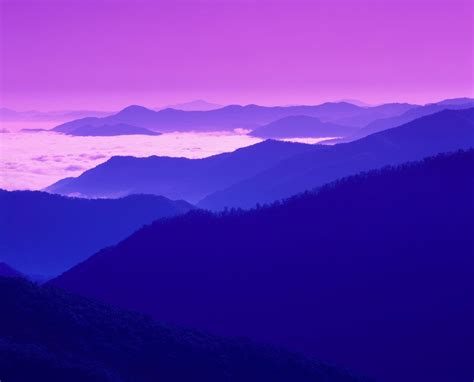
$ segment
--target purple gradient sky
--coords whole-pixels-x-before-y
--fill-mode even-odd
[[[403,100],[422,103],[450,97],[473,96],[473,0],[394,0],[232,1],[62,0],[1,0],[1,84],[1,105],[17,109],[72,109],[85,108],[115,110],[132,103],[153,107],[200,98],[218,103],[311,104],[344,98],[355,98],[374,103]]]

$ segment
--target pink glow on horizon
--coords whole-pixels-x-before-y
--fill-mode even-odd
[[[473,2],[469,0],[377,0],[251,1],[179,1],[1,0],[0,52],[2,65],[0,69],[0,106],[23,110],[88,109],[117,110],[132,103],[153,107],[200,98],[221,104],[237,103],[280,104],[313,104],[344,98],[353,98],[372,103],[403,101],[422,103],[460,96],[473,96]]]

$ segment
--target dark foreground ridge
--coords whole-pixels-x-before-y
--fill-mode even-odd
[[[25,277],[24,275],[13,268],[7,264],[3,262],[0,262],[0,276],[7,277],[21,278]]]
[[[34,275],[50,277],[60,273],[88,257],[103,247],[115,244],[146,224],[150,223],[158,218],[172,216],[189,211],[193,206],[183,201],[173,201],[163,197],[150,195],[135,195],[120,199],[109,200],[101,199],[92,200],[67,197],[34,191],[10,191],[0,190],[0,262],[3,261],[27,275]]]
[[[56,279],[51,283],[78,293],[149,313],[158,319],[228,335],[242,335],[284,346],[344,365],[385,382],[438,382],[472,380],[474,334],[472,312],[474,268],[473,259],[474,205],[474,149],[347,178],[325,187],[317,192],[303,194],[267,208],[218,214],[196,211],[164,221],[157,221],[115,246],[101,251]]]
[[[241,382],[263,381],[282,382],[350,382],[363,381],[345,371],[295,354],[242,340],[223,339],[199,332],[161,325],[144,316],[108,306],[49,287],[41,287],[25,281],[0,277],[0,300],[3,304],[0,319],[0,380],[11,382],[39,381],[58,382],[178,382],[195,381],[218,382],[224,381]]]

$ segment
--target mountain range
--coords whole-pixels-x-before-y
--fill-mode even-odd
[[[255,137],[269,139],[267,138],[273,139],[307,137],[313,137],[317,138],[324,137],[344,137],[355,133],[358,129],[335,124],[328,122],[323,122],[317,118],[306,116],[290,116],[278,120],[257,128],[248,134]]]
[[[408,104],[387,104],[369,108],[361,107],[345,102],[327,103],[314,106],[305,106],[269,107],[254,105],[230,105],[218,109],[206,111],[183,111],[169,108],[157,111],[136,105],[129,106],[116,114],[101,118],[92,117],[74,120],[57,126],[53,130],[58,132],[67,133],[77,128],[85,125],[98,126],[112,124],[123,123],[145,128],[164,133],[176,131],[231,131],[237,129],[254,129],[258,127],[288,116],[303,115],[319,118],[324,122],[331,122],[338,123],[338,119],[344,121],[343,125],[361,127],[365,126],[368,122],[397,115],[416,106]]]
[[[144,225],[158,218],[171,216],[189,211],[193,207],[184,201],[175,202],[160,196],[136,195],[114,200],[97,199],[93,200],[65,197],[42,192],[22,191],[0,191],[0,259],[26,275],[50,277],[56,275],[83,260],[102,248],[116,243]]]
[[[399,115],[378,120],[371,122],[364,128],[355,133],[355,137],[349,137],[349,139],[359,138],[377,132],[405,124],[421,117],[433,114],[446,109],[456,110],[461,109],[465,109],[474,107],[474,99],[466,98],[459,98],[457,99],[449,99],[435,103],[425,105],[410,109]]]
[[[218,109],[223,107],[223,105],[222,105],[211,103],[201,99],[183,103],[168,105],[167,107],[163,108],[157,108],[157,110],[169,108],[186,111],[206,111]]]
[[[0,317],[0,375],[5,381],[14,382],[37,380],[52,382],[170,382],[193,381],[219,382],[223,381],[244,382],[270,381],[279,382],[295,381],[302,382],[361,382],[366,379],[359,378],[342,369],[325,364],[297,354],[244,340],[220,338],[206,333],[160,324],[143,315],[123,310],[80,297],[49,287],[36,285],[23,280],[0,277],[0,299],[2,303],[2,313]]]
[[[270,206],[246,211],[238,210],[218,214],[197,210],[166,220],[159,220],[135,233],[117,245],[102,250],[49,283],[70,291],[151,314],[159,320],[233,336],[245,336],[283,346],[341,364],[385,382],[439,382],[471,380],[474,374],[472,360],[474,341],[472,301],[474,212],[474,150],[429,158],[422,161],[374,171],[343,179],[312,192],[307,192]]]
[[[76,178],[65,178],[45,189],[49,192],[63,194],[73,194],[88,197],[116,197],[136,193],[141,193],[162,195],[174,199],[183,199],[193,203],[197,202],[214,191],[226,188],[239,181],[251,177],[289,157],[315,149],[310,145],[286,142],[268,141],[251,146],[242,148],[230,153],[221,154],[201,159],[196,159],[161,157],[152,156],[147,158],[123,157],[114,157],[102,164],[85,172]]]
[[[474,146],[474,109],[447,110],[415,120],[402,126],[377,133],[353,142],[331,146],[311,145],[284,142],[268,141],[232,152],[198,160],[180,158],[152,157],[147,158],[115,157],[75,178],[66,178],[48,187],[46,191],[61,194],[74,194],[86,197],[116,197],[134,193],[146,193],[163,195],[172,199],[184,199],[203,208],[216,210],[228,207],[251,207],[258,203],[272,202],[357,172],[412,160],[417,160],[430,155]]]
[[[118,123],[120,124],[111,125],[93,126],[88,125],[79,127],[67,133],[68,135],[79,136],[110,136],[133,135],[152,135],[156,136],[161,134],[160,133],[143,128],[125,124]]]
[[[8,121],[12,122],[17,121],[28,121],[32,122],[49,121],[65,121],[73,119],[89,117],[104,117],[112,114],[112,112],[88,110],[76,110],[54,111],[38,111],[34,110],[26,111],[18,111],[6,108],[0,108],[0,121]]]
[[[401,126],[376,133],[356,141],[330,146],[317,145],[315,149],[289,158],[251,178],[246,179],[229,187],[208,196],[198,203],[199,207],[215,210],[231,207],[249,208],[258,203],[269,203],[324,184],[342,177],[360,172],[409,161],[418,160],[438,153],[474,147],[474,108],[461,110],[445,110],[435,114],[420,118]]]

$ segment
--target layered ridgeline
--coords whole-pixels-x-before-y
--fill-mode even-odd
[[[339,134],[333,134],[328,136],[361,137],[374,132],[404,124],[420,117],[446,109],[468,108],[474,106],[474,100],[467,98],[445,100],[437,103],[421,106],[403,103],[392,103],[369,107],[365,106],[359,106],[346,102],[331,102],[313,106],[303,106],[267,107],[256,105],[231,105],[212,110],[200,111],[178,110],[171,108],[156,111],[135,105],[130,106],[115,114],[101,118],[89,117],[74,120],[55,127],[54,131],[65,133],[70,133],[87,125],[89,129],[96,127],[98,132],[103,126],[125,124],[152,130],[163,133],[177,131],[185,132],[194,131],[226,131],[238,129],[244,129],[255,130],[263,126],[290,116],[304,116],[318,118],[321,122],[317,127],[322,131],[331,125],[320,126],[321,123],[332,123]],[[299,130],[299,134],[308,133],[308,128],[292,124],[294,131]],[[297,137],[288,126],[285,137]],[[310,138],[318,129],[313,129],[309,130]],[[267,129],[265,136],[272,137]],[[288,124],[287,120],[278,124]],[[356,130],[364,128],[360,133]]]
[[[154,222],[115,246],[101,251],[50,282],[71,291],[149,313],[161,320],[229,335],[243,335],[281,345],[342,364],[386,382],[418,382],[422,380],[437,382],[471,380],[473,347],[472,304],[474,205],[473,207],[474,155],[472,151],[444,155],[396,168],[388,168],[344,179],[312,193],[305,193],[273,206],[249,211],[237,211],[218,215],[197,210],[170,220]]]
[[[259,144],[239,149],[231,153],[225,153],[201,159],[176,158],[151,156],[147,158],[125,157],[113,157],[105,163],[85,172],[76,178],[66,178],[46,188],[48,192],[63,194],[74,194],[89,197],[117,197],[135,193],[142,193],[162,195],[174,199],[184,199],[194,204],[209,194],[228,187],[240,181],[253,176],[285,159],[310,150],[314,150],[314,146],[287,142],[268,141]]]
[[[343,370],[295,354],[242,340],[224,339],[195,331],[166,326],[159,324],[144,316],[115,308],[44,286],[40,287],[25,281],[0,277],[0,299],[2,303],[2,313],[0,317],[0,378],[10,382],[21,382],[35,380],[54,382],[170,382],[193,381],[219,382],[223,381],[248,382],[272,381],[279,382],[354,382],[363,380]]]
[[[202,200],[197,206],[204,208],[217,210],[226,207],[252,207],[257,203],[268,203],[319,186],[336,179],[363,171],[414,160],[439,153],[474,147],[474,108],[462,110],[447,110],[415,120],[404,125],[377,133],[353,142],[331,146],[320,146],[316,149],[287,159],[253,177],[235,184],[224,190],[215,192]]]
[[[66,121],[74,119],[89,117],[104,117],[112,114],[111,112],[84,110],[58,111],[42,112],[33,110],[31,111],[18,111],[6,108],[0,108],[0,121],[11,121],[15,122],[20,121],[41,122],[42,121]]]
[[[305,116],[292,116],[283,118],[255,129],[249,135],[262,138],[273,138],[277,139],[286,138],[312,137],[319,138],[329,137],[336,138],[333,142],[348,142],[365,137],[371,134],[408,123],[418,118],[432,114],[447,109],[465,109],[474,107],[474,100],[467,98],[462,98],[458,99],[451,99],[432,104],[405,109],[404,112],[390,117],[378,119],[374,121],[364,120],[360,119],[360,122],[368,125],[360,129],[359,125],[351,124],[347,125],[344,119],[337,120],[339,124],[328,122],[323,122],[317,118]],[[393,106],[405,104],[390,104]]]
[[[429,104],[409,109],[397,116],[388,117],[370,122],[365,128],[361,129],[352,137],[349,138],[351,139],[363,137],[374,133],[405,124],[419,118],[439,112],[446,109],[456,110],[461,109],[465,109],[474,107],[474,99],[468,98],[459,98],[455,99],[449,99],[436,103]]]
[[[416,120],[400,127],[384,131],[350,143],[331,146],[311,145],[270,141],[205,159],[193,160],[181,158],[153,157],[145,158],[115,157],[75,178],[66,178],[47,188],[49,192],[64,194],[78,194],[88,197],[114,197],[134,193],[149,193],[162,195],[174,199],[184,199],[194,203],[200,201],[199,207],[219,210],[225,207],[253,207],[256,203],[271,202],[316,187],[341,177],[384,166],[422,158],[442,152],[472,147],[474,143],[474,109],[453,111],[448,110]]]
[[[261,138],[287,138],[310,137],[320,138],[323,137],[344,137],[353,134],[361,129],[343,126],[328,122],[323,122],[318,118],[306,116],[289,116],[260,127],[252,131],[249,135]]]
[[[164,109],[169,108],[187,111],[206,111],[218,109],[224,107],[223,105],[208,102],[201,99],[183,103],[169,105],[166,107],[157,107],[156,110]]]
[[[159,132],[188,131],[227,131],[237,129],[253,129],[285,117],[297,115],[304,115],[318,118],[325,122],[335,122],[342,120],[345,126],[363,127],[368,123],[375,120],[399,115],[417,105],[406,104],[389,104],[372,107],[361,107],[345,102],[327,103],[314,106],[307,106],[267,107],[255,105],[230,105],[215,110],[201,111],[187,111],[168,108],[163,110],[155,111],[141,106],[133,105],[126,108],[116,114],[102,118],[84,118],[71,121],[55,127],[54,131],[68,133],[82,126],[92,126],[113,125],[122,123],[154,130]]]
[[[79,136],[110,136],[133,135],[151,135],[155,136],[160,135],[160,133],[144,128],[121,123],[118,124],[110,125],[93,126],[87,125],[81,126],[76,128],[71,131],[67,132],[68,135]]]
[[[51,276],[56,275],[81,261],[103,247],[114,244],[126,237],[142,226],[158,218],[172,216],[188,211],[192,206],[182,201],[172,201],[163,197],[155,196],[137,195],[115,200],[91,200],[65,197],[42,192],[20,191],[11,192],[0,190],[0,262],[3,261],[22,272],[34,276]]]

